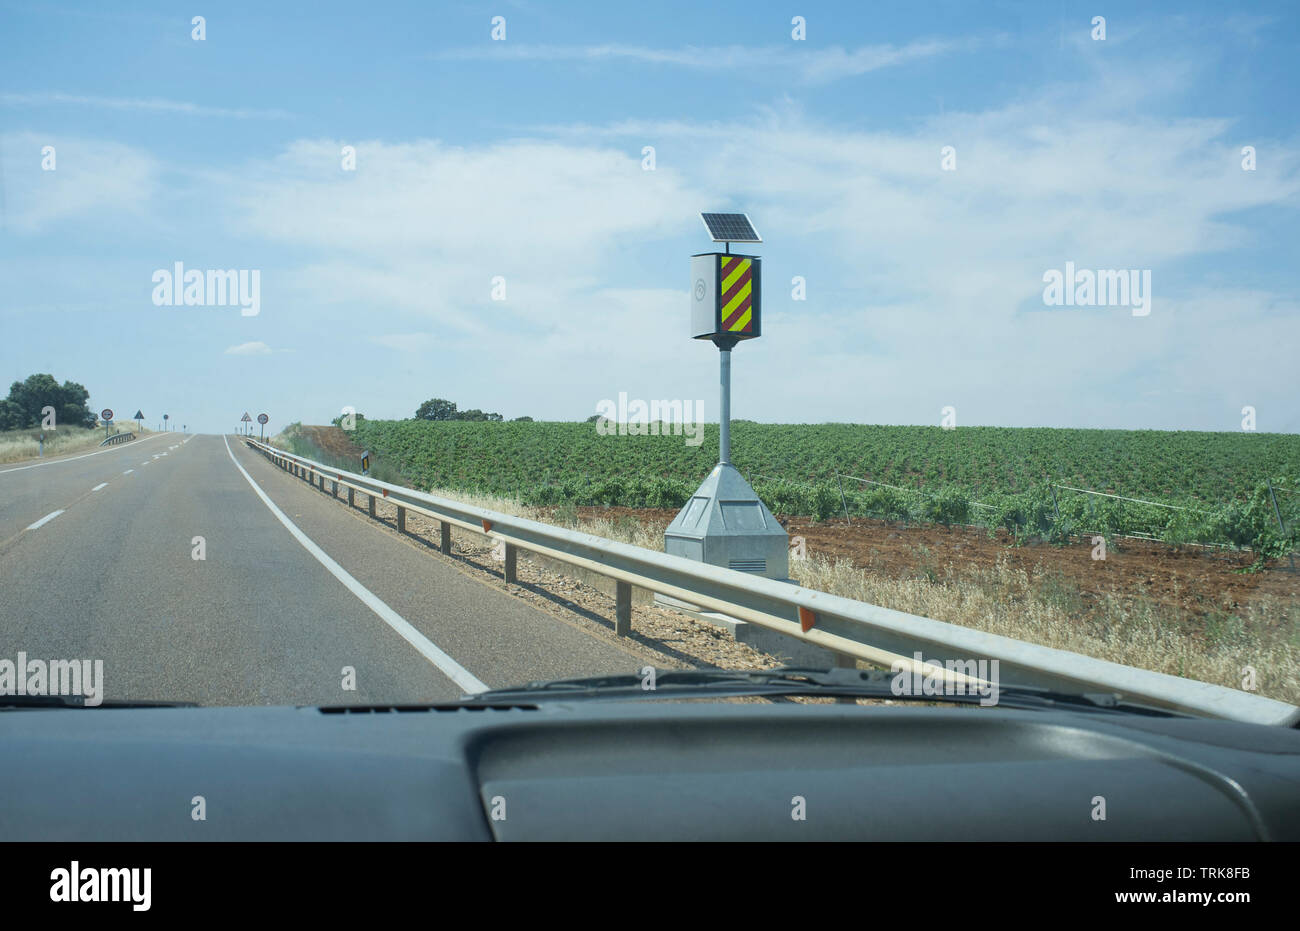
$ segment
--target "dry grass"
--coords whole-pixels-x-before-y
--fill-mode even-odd
[[[1136,667],[1233,688],[1241,688],[1244,666],[1256,669],[1258,694],[1300,705],[1300,642],[1294,621],[1294,605],[1277,599],[1263,599],[1237,615],[1224,614],[1207,635],[1197,632],[1196,625],[1150,601],[1107,596],[1092,610],[1081,610],[1082,598],[1063,584],[1033,584],[1027,573],[1002,560],[991,570],[954,571],[950,565],[940,578],[908,579],[884,578],[844,561],[810,560],[792,562],[792,575],[806,587],[979,630]]]
[[[1225,611],[1206,634],[1198,624],[1146,599],[1110,596],[1091,606],[1069,582],[1049,577],[1035,581],[1004,558],[991,570],[928,567],[917,580],[889,578],[843,561],[815,559],[791,562],[791,574],[801,585],[820,591],[1087,656],[1233,688],[1241,688],[1244,666],[1256,669],[1258,694],[1300,705],[1300,634],[1297,630],[1294,604],[1274,598],[1262,599],[1234,614]],[[432,488],[429,493],[517,516],[543,521],[661,552],[662,536],[634,519],[579,519],[574,508],[547,510],[527,506],[516,500]]]
[[[88,428],[60,427],[52,431],[45,431],[44,457],[48,458],[90,450],[99,446],[105,438],[103,427]],[[0,432],[0,463],[9,463],[38,458],[40,436],[42,432],[38,427],[20,430]],[[137,429],[133,421],[117,423],[120,430],[130,430],[138,435],[150,432]]]

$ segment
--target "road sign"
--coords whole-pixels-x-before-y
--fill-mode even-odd
[[[710,339],[721,348],[724,344],[729,348],[739,341],[761,336],[761,257],[732,254],[706,253],[692,256],[691,268],[692,282],[691,337],[697,339]]]
[[[137,410],[133,418],[137,420],[142,420],[143,416],[144,416],[141,410]]]
[[[101,411],[101,419],[107,422],[112,422],[115,413],[111,409],[107,409],[107,408]]]
[[[363,475],[368,473],[370,462],[370,455],[369,451],[364,451],[361,462]]]
[[[268,415],[264,413],[260,413],[257,418],[257,422],[264,425],[268,423],[269,419]]]
[[[250,415],[246,411],[241,418],[241,422],[251,422]]]

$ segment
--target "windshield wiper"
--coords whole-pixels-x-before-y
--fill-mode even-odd
[[[653,690],[642,685],[648,678],[637,673],[531,682],[522,686],[498,689],[461,697],[461,705],[486,704],[511,700],[595,700],[610,701],[742,696],[785,696],[858,698],[874,698],[902,701],[978,704],[989,695],[971,688],[966,694],[896,694],[891,686],[896,674],[885,670],[866,671],[844,668],[783,667],[769,670],[655,670]],[[1055,709],[1186,717],[1176,712],[1126,701],[1115,693],[1066,693],[1038,687],[998,686],[996,705],[1019,708]]]
[[[106,699],[96,704],[87,704],[85,696],[41,695],[0,695],[0,710],[13,709],[52,708],[152,708],[175,707],[199,707],[198,703],[188,702],[139,701]]]

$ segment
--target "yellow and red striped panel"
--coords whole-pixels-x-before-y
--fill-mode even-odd
[[[721,267],[721,327],[722,331],[746,333],[752,331],[752,283],[753,263],[751,259],[725,255],[720,257]]]

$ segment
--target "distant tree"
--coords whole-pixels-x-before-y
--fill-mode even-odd
[[[533,418],[529,416],[520,416],[522,417],[513,418],[513,422],[533,422]]]
[[[462,419],[457,414],[457,405],[453,402],[438,397],[424,401],[417,409],[415,415],[416,419],[439,421]]]
[[[477,409],[458,411],[456,403],[440,398],[435,398],[426,401],[417,408],[416,419],[439,421],[501,421],[505,419],[498,413],[490,413]]]
[[[24,417],[22,408],[14,402],[7,399],[0,399],[0,431],[19,429],[22,425]]]
[[[91,427],[97,423],[98,417],[88,407],[89,392],[83,385],[67,381],[61,385],[49,374],[33,374],[21,382],[14,382],[11,386],[8,398],[0,407],[0,429],[15,429],[39,426],[43,419],[42,410],[48,406],[54,408],[56,425]]]
[[[598,414],[593,414],[586,419],[585,423],[596,423],[602,416]]]

